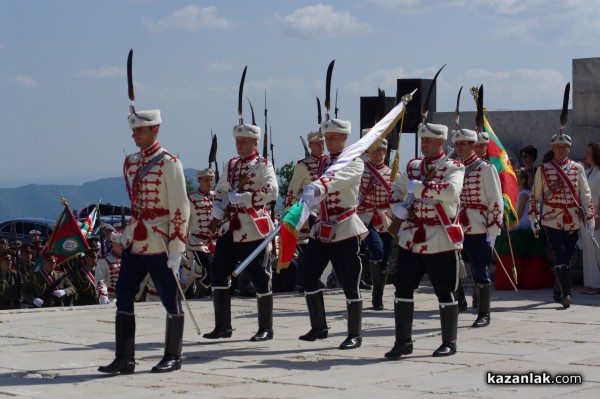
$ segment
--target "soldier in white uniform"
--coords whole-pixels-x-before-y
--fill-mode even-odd
[[[395,346],[385,354],[386,358],[396,359],[413,352],[412,329],[414,307],[414,290],[417,289],[424,274],[428,274],[439,302],[439,306],[442,335],[442,345],[434,351],[433,356],[449,356],[456,353],[458,306],[452,292],[456,290],[458,279],[458,252],[462,247],[462,232],[459,225],[455,225],[464,175],[464,166],[459,162],[447,158],[442,148],[447,136],[448,128],[444,125],[428,123],[419,125],[418,133],[424,157],[411,160],[407,165],[405,173],[397,177],[392,187],[393,191],[391,202],[391,209],[397,217],[405,221],[401,227],[399,235],[399,245],[397,270],[394,283],[396,289],[394,306],[395,320]],[[414,195],[414,200],[411,205],[401,202],[408,195]]]
[[[106,253],[98,262],[95,273],[95,277],[99,294],[99,304],[107,304],[116,300],[116,283],[118,279],[121,267],[121,259],[123,248],[121,240],[123,234],[113,231],[110,236],[110,240],[112,244],[110,252]]]
[[[320,178],[305,187],[301,200],[310,207],[318,204],[320,208],[320,215],[311,232],[301,271],[312,330],[298,339],[309,341],[327,338],[328,328],[326,321],[323,294],[318,283],[325,268],[330,260],[341,283],[347,300],[348,322],[348,335],[341,345],[339,349],[352,349],[362,346],[362,300],[359,289],[359,285],[362,268],[361,261],[358,255],[361,240],[369,233],[367,229],[356,213],[359,187],[364,168],[364,162],[359,158],[354,159],[348,166],[333,174],[322,176],[326,169],[336,161],[345,147],[351,128],[350,122],[336,119],[322,122],[321,130],[324,134],[326,144],[329,154],[319,171]]]
[[[124,164],[124,174],[126,186],[131,203],[132,217],[124,230],[122,240],[124,247],[119,278],[116,285],[117,310],[116,321],[116,358],[110,365],[101,367],[99,371],[107,373],[132,373],[135,367],[134,354],[135,326],[134,299],[144,278],[149,273],[159,292],[163,305],[167,312],[164,356],[158,364],[152,368],[152,372],[170,372],[181,368],[181,357],[184,315],[181,309],[175,276],[180,266],[182,254],[185,249],[189,215],[189,206],[181,161],[161,147],[157,139],[160,128],[161,118],[159,109],[128,114],[128,119],[134,141],[141,151],[127,157]]]
[[[372,283],[372,308],[379,311],[384,309],[382,297],[387,279],[392,245],[392,235],[387,232],[392,220],[392,215],[389,203],[391,195],[391,170],[384,162],[387,149],[387,140],[384,139],[378,146],[368,151],[369,160],[365,162],[365,166],[361,181],[357,213],[369,231],[365,241],[370,253],[370,264]]]
[[[292,178],[289,184],[285,202],[284,214],[300,197],[303,191],[306,186],[320,177],[319,172],[322,169],[323,163],[327,157],[324,153],[325,136],[319,131],[308,133],[307,137],[308,145],[311,151],[310,155],[298,161],[294,169]],[[297,245],[300,249],[299,264],[302,265],[302,260],[310,234],[310,228],[316,219],[311,215],[308,222],[299,232]],[[303,285],[301,279],[300,269],[298,267],[297,285],[303,289]],[[314,210],[314,215],[318,214],[318,206]]]
[[[215,316],[215,327],[213,331],[202,336],[209,339],[227,338],[232,336],[230,277],[238,261],[244,261],[274,228],[269,213],[269,204],[277,198],[278,186],[274,168],[270,161],[260,156],[257,151],[260,134],[260,127],[244,124],[235,126],[233,130],[238,156],[229,160],[227,167],[217,184],[212,211],[212,218],[222,221],[216,245],[211,278]],[[265,248],[252,262],[245,271],[250,277],[256,291],[259,329],[250,341],[265,341],[273,338],[272,318],[273,304],[270,263],[265,256]]]
[[[503,211],[504,207],[499,177],[495,167],[490,163],[478,157],[474,150],[474,146],[477,141],[477,132],[467,129],[460,129],[452,132],[452,141],[455,145],[455,150],[465,167],[463,187],[460,198],[459,221],[465,234],[464,241],[464,249],[468,257],[478,299],[478,316],[472,327],[484,327],[490,324],[491,279],[489,270],[491,263],[495,241],[500,232],[503,219]]]
[[[212,267],[213,257],[215,246],[216,235],[210,232],[208,227],[211,220],[211,216],[214,194],[211,188],[215,177],[215,172],[210,168],[197,170],[196,173],[198,184],[198,190],[188,195],[190,206],[190,213],[188,237],[188,241],[186,249],[187,261],[183,268],[184,282],[187,288],[193,285],[196,277],[204,292],[210,288],[210,271]]]
[[[569,272],[571,260],[579,234],[579,229],[584,228],[588,234],[593,234],[595,225],[594,212],[590,189],[585,174],[585,170],[583,165],[568,158],[571,148],[572,138],[562,132],[553,136],[551,141],[554,158],[540,165],[535,173],[534,186],[530,199],[529,216],[534,232],[539,232],[540,224],[544,229],[555,256],[554,272],[561,292],[561,302],[564,308],[569,308],[572,302],[570,277]]]
[[[477,141],[475,145],[474,144],[473,149],[477,156],[482,159],[487,159],[487,151],[489,143],[490,138],[488,133],[486,132],[479,132],[477,135]]]

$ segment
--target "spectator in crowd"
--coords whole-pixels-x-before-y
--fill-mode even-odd
[[[593,295],[600,294],[600,264],[599,249],[594,247],[592,239],[592,235],[582,232],[581,238],[583,249],[583,271],[584,287],[583,294]],[[585,170],[590,190],[594,207],[596,224],[593,236],[597,242],[600,241],[600,219],[599,215],[600,199],[600,143],[589,143],[585,161],[589,164],[589,168]]]
[[[537,158],[537,154],[538,152],[536,148],[532,145],[527,145],[520,150],[520,162],[523,168],[529,175],[529,179],[527,183],[530,188],[533,184],[534,176],[535,175],[534,164]]]

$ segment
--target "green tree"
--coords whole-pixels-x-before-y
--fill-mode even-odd
[[[289,183],[292,178],[295,165],[293,161],[289,161],[291,162],[285,164],[281,167],[276,169],[276,175],[278,176],[279,192],[279,196],[285,198],[288,190]]]
[[[188,194],[193,193],[197,189],[194,185],[193,181],[189,178],[186,177],[185,179],[186,187],[186,191]]]

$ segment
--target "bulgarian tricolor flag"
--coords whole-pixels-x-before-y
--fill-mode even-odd
[[[354,159],[362,154],[372,145],[378,140],[383,140],[391,131],[401,118],[404,110],[404,103],[400,102],[366,134],[358,141],[344,149],[337,161],[326,170],[323,176],[328,176],[344,168]],[[277,272],[288,267],[294,255],[299,231],[307,220],[310,214],[310,209],[302,201],[298,201],[292,205],[283,217],[281,222],[279,259],[277,265]]]
[[[42,259],[44,254],[50,252],[55,252],[57,255],[57,260],[56,267],[77,256],[84,251],[89,248],[89,246],[66,200],[62,197],[64,208],[58,219],[52,234],[42,250],[41,255],[36,261],[35,271],[39,270],[42,265]]]
[[[88,215],[85,220],[86,221],[81,222],[80,227],[81,230],[86,239],[90,237],[93,231],[93,229],[95,225],[98,214],[98,203]]]
[[[503,197],[505,217],[507,220],[507,228],[510,229],[518,224],[518,218],[516,210],[516,204],[518,192],[518,185],[516,175],[506,151],[501,142],[492,129],[487,118],[487,111],[483,107],[483,131],[487,132],[490,138],[487,151],[487,160],[494,165],[498,173],[500,180]]]

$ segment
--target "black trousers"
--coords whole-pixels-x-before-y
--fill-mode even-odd
[[[245,243],[233,243],[233,232],[227,232],[226,234],[217,239],[213,263],[211,271],[211,281],[213,287],[230,287],[230,277],[238,263],[247,258],[261,242],[261,240]],[[271,292],[271,271],[270,262],[265,262],[265,257],[266,249],[263,249],[259,254],[247,267],[245,271],[249,276],[255,289],[258,294],[266,294]]]
[[[362,269],[361,261],[358,255],[360,246],[360,241],[359,237],[353,237],[342,241],[333,243],[324,243],[317,239],[309,239],[307,246],[306,251],[302,260],[300,269],[305,292],[308,293],[320,290],[319,280],[330,260],[334,270],[342,286],[345,295],[347,299],[361,299],[359,286]]]
[[[427,273],[432,283],[436,295],[440,303],[447,303],[454,302],[452,292],[456,290],[458,279],[458,260],[456,251],[451,251],[433,254],[416,254],[399,246],[397,260],[397,269],[394,280],[396,298],[413,299],[414,295],[414,290],[418,288],[424,274]]]
[[[140,284],[149,272],[156,288],[160,295],[161,301],[168,313],[175,314],[181,313],[181,309],[178,290],[173,272],[167,265],[167,257],[166,253],[154,255],[143,255],[131,254],[130,249],[124,249],[122,255],[120,272],[116,285],[117,310],[129,313],[134,313],[134,299],[140,288]]]

